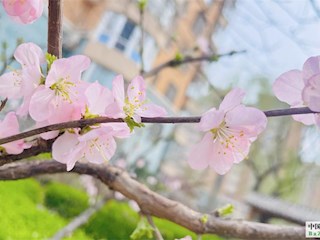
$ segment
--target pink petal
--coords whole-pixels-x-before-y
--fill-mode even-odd
[[[86,159],[90,162],[98,164],[105,162],[110,160],[114,154],[116,149],[116,143],[114,139],[111,135],[104,135],[99,137],[96,141],[94,140],[90,141],[87,143],[87,147],[85,153]]]
[[[317,114],[300,114],[298,115],[292,115],[292,118],[296,121],[300,122],[306,125],[312,125],[316,123],[315,120],[315,115]]]
[[[67,171],[70,171],[74,166],[77,160],[78,161],[81,157],[81,150],[82,145],[79,145],[78,136],[77,134],[72,134],[68,132],[65,132],[64,134],[57,138],[53,144],[52,149],[52,153],[53,159],[61,163],[66,164],[67,164]]]
[[[203,139],[197,144],[193,147],[192,147],[188,157],[188,162],[191,168],[198,170],[201,170],[206,168],[209,164],[209,160],[213,150],[213,138],[211,133],[206,133]]]
[[[101,127],[94,129],[83,135],[79,136],[78,140],[81,142],[84,142],[98,138],[101,136],[106,135],[111,135],[111,134],[113,130],[111,126],[103,126],[105,127]]]
[[[95,114],[105,114],[105,110],[107,106],[113,103],[114,99],[112,94],[111,91],[97,82],[90,84],[88,88],[86,89],[85,93],[86,99],[87,97],[88,106],[90,113]]]
[[[44,86],[39,88],[34,94],[31,98],[29,108],[29,112],[31,117],[36,121],[41,122],[47,120],[51,117],[52,111],[52,102],[55,96],[53,91],[50,89],[46,89]]]
[[[242,89],[238,88],[235,88],[226,95],[220,105],[219,110],[221,110],[225,112],[229,111],[235,107],[241,104],[241,102],[245,94],[245,93]]]
[[[320,56],[315,56],[317,57],[311,57],[307,59],[303,66],[303,79],[306,85],[308,81],[312,76],[313,76],[320,73]]]
[[[316,111],[320,111],[320,74],[317,74],[310,78],[304,89],[303,88],[302,96],[305,103],[311,110]]]
[[[227,173],[231,168],[234,162],[234,159],[233,152],[228,149],[224,149],[224,147],[219,143],[221,142],[217,141],[210,147],[212,147],[212,151],[211,155],[208,155],[210,167],[215,170],[215,172],[221,175],[223,175]]]
[[[142,103],[145,99],[146,92],[145,82],[143,78],[144,77],[138,76],[132,80],[127,89],[127,95],[130,103],[134,104],[135,105],[138,103]]]
[[[131,134],[130,130],[126,123],[105,123],[100,125],[110,127],[112,128],[112,130],[111,132],[112,136],[119,138],[126,138],[130,136]]]
[[[154,104],[150,103],[151,104],[144,104],[139,108],[136,110],[136,114],[142,117],[162,117],[167,115],[167,113],[165,109],[164,108]]]
[[[242,105],[240,105],[227,113],[225,118],[226,124],[230,129],[235,129],[242,130],[247,137],[254,138],[256,138],[266,127],[267,123],[267,119],[265,115],[261,110],[254,108],[250,107],[246,107]]]
[[[221,123],[223,122],[224,118],[224,112],[219,110],[217,110],[214,108],[211,109],[202,115],[200,122],[198,125],[200,131],[204,131],[205,132],[215,128],[218,128]]]
[[[27,43],[24,43],[18,46],[14,54],[15,59],[21,64],[23,68],[26,67],[31,67],[29,66],[37,67],[39,73],[40,71],[40,65],[44,63],[45,63],[45,57],[43,52],[40,47],[35,44],[31,42]]]
[[[291,70],[279,76],[276,80],[273,85],[273,91],[276,97],[280,100],[287,103],[292,106],[298,105],[302,104],[302,90],[304,87],[304,83],[302,79],[302,72],[298,70]]]
[[[119,107],[122,111],[124,104],[125,97],[124,94],[124,81],[122,76],[120,75],[119,75],[115,77],[112,84],[112,92],[116,102],[119,106]]]
[[[46,86],[49,87],[51,86],[58,81],[62,79],[64,79],[69,82],[75,83],[80,81],[82,72],[88,68],[90,64],[90,59],[87,57],[83,55],[78,55],[67,58],[62,58],[55,61],[53,63],[51,66],[50,70],[46,79]]]
[[[105,115],[111,118],[125,118],[126,116],[123,110],[123,106],[122,109],[117,102],[113,102],[113,103],[107,106],[105,110]]]
[[[12,99],[16,99],[22,97],[21,89],[22,75],[21,71],[13,71],[4,74],[1,76],[0,77],[0,96],[5,98]]]

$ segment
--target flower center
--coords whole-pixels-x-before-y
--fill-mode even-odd
[[[219,126],[218,128],[214,128],[210,130],[213,136],[213,140],[215,141],[219,141],[219,142],[225,151],[224,151],[222,152],[219,151],[218,154],[222,154],[226,155],[226,151],[229,150],[233,151],[234,150],[242,154],[243,155],[245,155],[243,151],[239,145],[240,140],[244,137],[244,132],[243,130],[233,129],[228,126],[227,126],[225,121],[223,121]]]
[[[68,77],[64,78],[62,78],[60,79],[49,88],[53,90],[54,90],[56,96],[61,96],[63,100],[68,101],[69,103],[73,103],[72,102],[70,95],[70,88],[75,86],[75,83],[68,81]]]

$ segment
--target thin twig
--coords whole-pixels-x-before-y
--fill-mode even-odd
[[[144,71],[144,57],[143,59],[144,53],[144,24],[143,26],[144,20],[144,10],[145,6],[143,5],[142,7],[141,2],[139,8],[140,18],[140,22],[139,22],[141,33],[141,37],[140,50],[141,66],[140,73],[141,75]]]
[[[8,98],[4,98],[6,99],[0,101],[0,113],[2,111],[6,104],[8,100]]]
[[[145,215],[150,225],[153,227],[156,239],[157,240],[164,240],[159,230],[155,224],[154,223],[151,215],[147,214],[148,215]]]
[[[149,214],[153,216],[166,219],[186,228],[198,234],[210,233],[228,237],[246,239],[305,239],[305,227],[284,226],[258,223],[242,220],[224,219],[216,217],[210,214],[206,214],[198,212],[178,202],[166,198],[151,190],[131,177],[129,174],[122,169],[111,165],[102,165],[79,163],[76,164],[72,172],[80,174],[90,175],[98,179],[114,190],[119,192],[128,198],[136,201],[141,209],[145,214]],[[45,161],[41,162],[29,161],[0,168],[0,180],[13,180],[27,178],[42,174],[50,174],[66,172],[66,165],[53,161]]]
[[[37,135],[43,133],[52,131],[65,129],[72,128],[80,128],[101,123],[120,122],[124,122],[123,119],[115,119],[107,117],[99,117],[95,118],[85,119],[49,125],[44,127],[38,128],[31,130],[15,135],[7,137],[0,139],[0,145],[29,137]],[[165,124],[188,123],[197,123],[201,120],[201,116],[194,116],[192,117],[164,117],[146,118],[142,118],[142,123],[161,123]],[[306,107],[301,108],[294,108],[286,109],[270,110],[264,112],[267,117],[271,117],[292,115],[303,114],[318,113],[313,111]]]
[[[181,60],[176,59],[172,59],[168,61],[163,63],[151,70],[142,74],[142,76],[147,77],[149,77],[155,75],[159,72],[165,68],[170,67],[174,67],[189,63],[203,61],[213,61],[218,59],[222,57],[231,56],[237,54],[241,54],[247,52],[244,50],[242,51],[233,51],[223,54],[209,54],[203,55],[199,57],[191,57],[189,56],[185,57]]]

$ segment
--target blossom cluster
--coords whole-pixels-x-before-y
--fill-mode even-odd
[[[320,56],[316,56],[308,58],[303,66],[303,69],[301,70],[294,69],[284,73],[277,78],[273,85],[273,91],[277,98],[282,101],[288,103],[292,107],[303,107],[307,106],[312,110],[316,112],[320,112]],[[304,115],[294,115],[292,116],[295,120],[303,123],[307,125],[318,124],[316,125],[320,126],[320,114],[306,114]]]
[[[141,126],[141,117],[161,117],[166,115],[166,109],[148,102],[146,98],[146,89],[144,79],[139,76],[133,79],[129,85],[125,96],[123,76],[117,76],[113,82],[112,91],[97,82],[89,83],[81,80],[81,74],[90,66],[90,59],[82,55],[78,55],[67,58],[56,59],[51,55],[45,56],[40,47],[32,43],[24,43],[17,48],[14,54],[16,61],[21,64],[21,69],[5,73],[0,78],[0,96],[9,99],[23,99],[21,106],[17,109],[16,113],[10,112],[0,124],[2,130],[1,137],[17,134],[19,130],[17,115],[21,117],[28,115],[35,121],[36,128],[52,124],[101,116],[113,118],[123,118],[126,123],[105,123],[89,127],[69,129],[62,132],[58,131],[53,131],[41,134],[41,138],[48,139],[56,138],[53,144],[52,153],[54,159],[67,165],[67,170],[71,170],[77,161],[83,159],[95,163],[101,163],[110,159],[115,152],[116,148],[115,138],[125,138],[130,136],[133,126]],[[26,148],[31,146],[21,140],[2,145],[3,151],[9,154],[19,154]],[[48,70],[46,76],[41,66],[46,62],[46,58],[48,62]]]

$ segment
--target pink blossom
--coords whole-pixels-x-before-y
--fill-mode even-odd
[[[35,121],[40,122],[46,121],[51,124],[68,121],[80,119],[85,109],[86,99],[84,93],[88,83],[81,81],[81,73],[88,68],[90,61],[88,57],[80,55],[59,59],[53,62],[52,64],[44,85],[40,86],[31,98],[29,110],[30,115]]]
[[[320,97],[320,57],[310,57],[305,63],[302,71],[298,70],[291,70],[280,75],[276,80],[273,85],[273,91],[276,97],[280,100],[287,103],[292,107],[303,107],[307,106],[311,109],[315,111],[320,111],[320,108],[318,108]],[[301,115],[294,115],[292,116],[295,120],[303,123],[307,125],[315,124],[316,123],[320,124],[320,119],[319,114],[307,114]]]
[[[124,90],[124,82],[123,77],[119,75],[113,81],[113,86],[112,90],[115,100],[114,104],[110,105],[106,110],[107,114],[113,117],[120,118],[124,118],[128,116],[134,119],[134,121],[140,123],[141,121],[141,117],[161,117],[166,115],[166,110],[163,108],[154,104],[147,102],[146,95],[146,89],[144,80],[140,75],[132,80],[127,89],[127,97],[125,97]]]
[[[255,108],[245,106],[241,104],[244,94],[243,90],[237,88],[228,93],[220,105],[219,109],[212,108],[203,115],[198,126],[200,130],[206,133],[202,141],[193,147],[189,155],[188,160],[189,165],[195,169],[203,169],[209,166],[217,172],[217,173],[222,175],[229,171],[233,164],[241,161],[247,156],[251,144],[266,127],[267,119],[263,112]]]
[[[3,121],[0,121],[0,137],[2,138],[14,135],[19,133],[19,124],[16,116],[14,112],[9,112],[5,117]],[[2,149],[4,148],[5,152],[9,154],[17,154],[22,153],[24,149],[30,147],[25,144],[23,140],[18,140],[16,141],[7,143],[0,146],[1,150]]]
[[[87,108],[90,114],[103,115],[105,115],[106,109],[106,108],[114,102],[114,99],[111,91],[97,82],[96,82],[89,84],[85,91],[85,95],[87,100]]]
[[[24,43],[18,46],[14,54],[15,59],[22,65],[22,69],[6,73],[0,77],[0,96],[5,97],[9,99],[13,99],[24,98],[23,102],[17,111],[17,115],[26,115],[28,112],[30,100],[31,97],[40,84],[42,75],[41,72],[41,64],[45,63],[45,58],[43,53],[41,49],[36,45],[32,43]]]
[[[6,13],[16,21],[23,24],[29,24],[33,22],[39,18],[42,14],[43,10],[43,0],[3,0],[2,2]]]
[[[192,240],[192,237],[188,235],[184,237],[179,239],[174,239],[177,240]]]
[[[114,137],[125,137],[130,135],[129,130],[126,125],[120,124],[113,128],[112,125],[102,125],[102,126],[98,128],[92,130],[82,135],[76,132],[72,133],[67,131],[62,135],[57,138],[53,144],[52,151],[53,158],[57,161],[63,163],[67,165],[67,171],[70,171],[74,166],[77,161],[84,160],[88,161],[92,163],[100,164],[109,161],[114,154],[116,149],[116,143]]]

